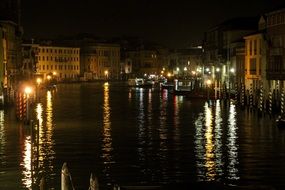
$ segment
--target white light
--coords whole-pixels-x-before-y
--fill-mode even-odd
[[[29,95],[32,91],[32,88],[28,86],[24,89],[24,92]]]

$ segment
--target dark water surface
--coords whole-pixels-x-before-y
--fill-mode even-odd
[[[204,181],[215,181],[228,184],[239,185],[267,185],[280,189],[285,189],[285,130],[281,130],[275,127],[273,120],[268,117],[257,117],[255,113],[239,109],[236,105],[219,101],[210,103],[200,100],[188,100],[180,96],[176,96],[157,89],[141,89],[129,88],[119,83],[112,83],[107,86],[102,83],[90,83],[86,84],[62,84],[58,86],[56,91],[44,93],[41,99],[33,103],[31,116],[34,120],[39,119],[39,127],[38,144],[31,145],[31,133],[30,128],[16,121],[14,108],[0,112],[0,189],[31,189],[31,183],[37,184],[41,176],[45,177],[49,189],[60,189],[61,166],[67,162],[72,178],[73,183],[76,189],[88,189],[91,172],[97,176],[102,189],[113,186],[113,184],[126,185],[156,185],[181,184]]]

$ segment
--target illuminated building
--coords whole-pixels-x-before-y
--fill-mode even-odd
[[[70,47],[53,46],[45,45],[41,45],[38,47],[38,51],[36,73],[43,76],[44,79],[47,79],[47,76],[51,76],[58,81],[75,81],[79,79],[80,71],[80,48]]]
[[[266,61],[265,56],[266,58],[265,51],[265,46],[263,37],[263,33],[258,33],[250,35],[244,37],[245,41],[245,85],[246,89],[250,89],[252,90],[259,89],[262,84],[266,85],[265,77],[266,71]],[[263,79],[264,81],[261,80]]]

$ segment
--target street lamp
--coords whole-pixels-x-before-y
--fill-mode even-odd
[[[104,75],[105,73],[105,78],[108,79],[108,70],[105,70]]]
[[[41,84],[42,80],[41,78],[37,78],[37,80],[36,81],[38,86]]]
[[[52,77],[49,75],[47,75],[47,79],[48,81],[51,80]]]

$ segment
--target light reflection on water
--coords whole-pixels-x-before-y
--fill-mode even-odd
[[[227,143],[228,153],[228,157],[229,161],[227,169],[228,175],[228,179],[233,180],[237,180],[239,179],[238,172],[238,162],[239,164],[238,157],[238,153],[237,134],[236,115],[236,109],[235,105],[231,104],[230,107],[229,111],[228,126]]]
[[[138,137],[138,147],[137,149],[139,157],[140,163],[140,172],[144,174],[148,173],[147,172],[147,163],[146,165],[147,159],[146,151],[147,143],[147,130],[145,126],[146,119],[145,112],[145,107],[149,106],[148,105],[144,103],[144,98],[145,92],[144,94],[144,89],[140,88],[137,88],[135,92],[138,97],[135,97],[139,100],[138,103],[138,114],[137,118],[138,122],[138,133],[137,131]]]
[[[22,180],[23,184],[23,186],[27,188],[28,189],[32,189],[32,165],[31,148],[31,136],[26,136],[24,141],[23,160],[21,165],[23,166],[23,170],[22,171],[24,176]]]
[[[45,106],[41,103],[37,103],[35,106],[36,125],[35,126],[33,138],[33,153],[34,157],[33,158],[34,178],[38,178],[38,182],[43,176],[47,181],[53,182],[55,174],[54,166],[54,162],[56,158],[54,148],[55,143],[53,137],[54,128],[53,119],[53,109],[52,92],[48,90],[45,97],[46,99]]]
[[[0,168],[6,164],[4,151],[5,151],[6,142],[6,138],[4,121],[4,110],[0,110],[0,166],[1,166]],[[0,176],[2,172],[3,171],[0,171]]]
[[[111,115],[111,110],[109,102],[109,85],[106,84],[102,87],[104,88],[103,93],[104,93],[103,100],[103,134],[102,151],[102,155],[104,166],[103,172],[107,179],[108,183],[110,183],[111,179],[111,166],[114,162],[112,154],[113,149],[112,144],[111,125],[110,117]]]
[[[187,100],[180,96],[174,96],[166,91],[156,92],[151,89],[113,89],[112,85],[103,87],[87,85],[94,98],[78,92],[82,88],[75,84],[59,89],[60,93],[55,95],[51,92],[47,92],[45,97],[38,103],[34,105],[35,117],[38,121],[39,128],[38,137],[38,146],[33,146],[30,142],[31,137],[28,129],[21,125],[19,131],[8,125],[1,119],[4,112],[0,112],[0,154],[1,174],[6,179],[11,169],[5,163],[11,161],[6,156],[15,155],[14,169],[19,177],[22,188],[29,189],[31,185],[31,165],[28,164],[32,158],[31,152],[34,152],[34,177],[39,170],[41,175],[47,176],[48,187],[52,189],[58,186],[60,179],[60,172],[55,170],[62,167],[62,162],[71,159],[72,151],[77,152],[72,165],[76,181],[76,185],[80,182],[79,190],[87,183],[89,176],[84,179],[80,176],[90,174],[86,168],[82,171],[81,167],[88,168],[90,165],[92,171],[99,173],[99,181],[103,179],[103,184],[115,182],[119,183],[126,182],[149,185],[153,184],[182,183],[201,181],[219,181],[234,184],[245,182],[251,183],[254,177],[256,184],[262,184],[265,178],[268,183],[276,180],[276,175],[279,184],[284,183],[280,180],[284,175],[284,163],[271,162],[272,159],[284,160],[284,132],[272,127],[270,120],[265,117],[261,119],[268,122],[261,122],[251,113],[241,111],[233,104],[222,101],[208,102]],[[68,128],[60,128],[61,125],[72,119],[73,126]],[[66,108],[78,110],[76,115],[72,110],[66,113]],[[84,116],[82,120],[72,118],[79,115]],[[89,166],[82,166],[87,159]],[[271,171],[274,175],[270,179],[268,175]],[[0,187],[3,187],[3,178],[0,181]],[[100,123],[99,127],[94,127],[94,123]],[[83,102],[82,98],[91,98]],[[14,148],[19,145],[19,150]],[[68,144],[75,139],[74,143]],[[74,103],[70,107],[70,102]]]
[[[226,147],[224,147],[222,136],[223,132],[223,128],[221,126],[224,124],[221,109],[221,103],[218,99],[213,105],[208,102],[205,103],[204,108],[204,113],[200,113],[199,116],[195,122],[196,133],[195,134],[195,145],[197,174],[198,181],[209,181],[220,180],[224,176],[230,180],[239,180],[238,171],[238,146],[236,142],[237,137],[236,112],[236,106],[230,103],[229,114],[223,114],[228,117],[226,122],[228,122],[226,132],[227,130],[227,136]],[[227,148],[228,155],[224,155],[223,149]],[[222,158],[228,157],[228,162]],[[224,165],[226,164],[226,170]]]

